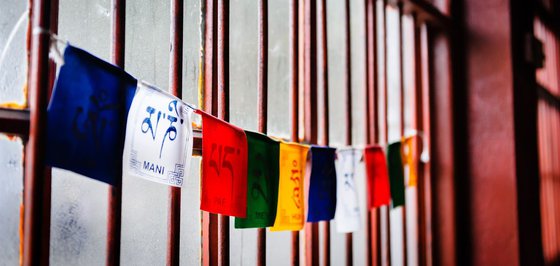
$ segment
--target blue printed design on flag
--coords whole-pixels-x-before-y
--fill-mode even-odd
[[[335,157],[336,149],[328,147],[312,146],[310,150],[311,154],[311,171],[309,181],[308,204],[308,210],[307,221],[310,222],[327,221],[333,219],[335,214],[337,198],[336,197],[337,187],[336,180]]]
[[[62,168],[110,184],[115,184],[121,179],[122,163],[122,156],[127,116],[136,88],[137,81],[123,70],[88,53],[78,48],[68,45],[64,53],[64,64],[61,68],[54,88],[51,101],[48,108],[47,121],[47,162],[50,166]]]
[[[140,81],[128,114],[125,143],[123,154],[124,161],[123,168],[123,174],[133,176],[168,185],[181,187],[183,183],[183,178],[189,167],[192,150],[192,131],[191,116],[193,108],[174,96],[156,87]]]

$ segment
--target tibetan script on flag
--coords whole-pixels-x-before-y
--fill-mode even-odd
[[[247,146],[247,138],[243,130],[202,111],[198,110],[196,112],[202,116],[203,130],[203,138],[202,142],[203,150],[202,158],[201,201],[201,210],[231,216],[245,218],[247,209],[247,159],[248,155]]]
[[[278,191],[279,163],[279,142],[271,139],[265,135],[258,133],[246,131],[248,147],[247,208],[247,218],[235,218],[235,228],[259,228],[273,226],[276,214]]]
[[[78,48],[68,45],[64,52],[64,64],[61,68],[53,92],[47,115],[47,134],[46,161],[48,165],[69,170],[109,184],[115,184],[121,181],[122,159],[127,114],[136,89],[136,80],[121,69],[94,56]]]
[[[139,81],[137,92],[133,100],[128,117],[124,153],[123,174],[128,174],[168,185],[182,187],[185,173],[188,173],[192,151],[193,139],[191,119],[192,109],[179,99],[145,83]]]
[[[337,232],[342,233],[354,232],[359,230],[360,226],[360,209],[356,184],[356,177],[358,165],[363,156],[361,151],[353,148],[346,148],[337,150],[337,162],[336,166],[337,174],[337,205],[335,217]]]
[[[274,225],[270,231],[292,230],[293,231],[301,230],[305,221],[304,214],[304,185],[305,171],[307,160],[308,146],[295,143],[290,143],[280,142],[280,165],[278,197],[278,201],[277,212]]]
[[[307,213],[307,222],[329,221],[334,218],[336,207],[336,189],[337,191],[335,161],[336,149],[328,147],[312,146],[310,150],[311,172],[310,170],[309,176],[307,200],[308,204]]]

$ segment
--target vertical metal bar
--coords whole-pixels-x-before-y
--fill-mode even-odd
[[[431,57],[429,47],[430,38],[427,25],[423,23],[420,27],[420,39],[421,45],[420,49],[421,59],[421,93],[420,97],[422,102],[421,111],[422,115],[422,127],[424,134],[423,142],[425,146],[424,148],[430,153],[432,149],[431,140],[431,124],[432,124],[430,116],[432,108],[430,93],[431,82],[430,77],[430,62],[429,58]],[[426,235],[426,246],[425,257],[426,265],[433,265],[433,252],[432,243],[427,241],[432,238],[432,231],[430,230],[433,223],[432,219],[431,186],[431,163],[429,162],[423,164],[422,174],[424,179],[422,183],[424,187],[422,192],[425,193],[423,199],[425,208],[423,217],[427,220],[424,228]]]
[[[183,44],[183,0],[171,0],[170,18],[171,22],[170,29],[171,40],[170,63],[170,93],[182,99],[182,66]],[[167,265],[179,265],[180,249],[180,224],[181,202],[181,188],[175,187],[169,187],[169,207],[167,245]]]
[[[527,47],[523,43],[529,33],[533,37],[534,25],[534,17],[536,1],[522,4],[514,1],[510,6],[511,40],[513,75],[514,136],[515,144],[515,167],[518,222],[519,248],[519,264],[544,265],[541,225],[542,226],[540,207],[541,203],[539,180],[535,178],[539,173],[538,148],[537,107],[538,100],[536,88],[536,77],[534,65],[528,62],[521,52]]]
[[[351,78],[352,80],[351,71],[351,36],[350,13],[350,0],[345,0],[344,6],[345,18],[345,57],[345,65],[344,80],[346,96],[345,100],[346,102],[346,139],[345,141],[347,145],[352,145],[352,101]]]
[[[216,29],[217,25],[217,7],[216,0],[205,0],[206,4],[205,17],[204,16],[205,24],[205,45],[204,52],[205,50],[204,61],[205,59],[204,68],[204,104],[206,111],[214,115],[217,115],[217,91],[215,88],[217,80],[216,69],[216,51],[215,51],[217,40],[217,33]]]
[[[304,76],[304,139],[309,143],[317,143],[317,67],[316,54],[317,50],[316,43],[316,0],[305,0],[304,3]],[[318,223],[305,223],[305,237],[306,265],[319,265],[318,229]]]
[[[229,0],[218,0],[218,10],[217,15],[218,19],[217,28],[218,33],[217,44],[217,65],[218,113],[218,117],[226,121],[229,121]],[[229,265],[230,250],[229,245],[229,216],[225,215],[218,215],[218,265]]]
[[[400,135],[404,137],[405,131],[405,120],[404,95],[405,91],[404,78],[404,43],[403,36],[404,38],[403,29],[403,3],[399,2],[397,5],[398,9],[398,23],[399,45],[399,65],[400,93],[399,97],[400,103]],[[407,239],[407,211],[406,204],[401,206],[402,214],[402,233],[403,237],[402,239],[403,251],[403,264],[407,265],[408,254]]]
[[[267,134],[267,122],[268,114],[267,110],[268,92],[268,0],[259,0],[258,7],[259,46],[258,49],[259,58],[258,63],[258,100],[257,104],[258,114],[258,131],[264,134]],[[257,266],[266,266],[266,228],[257,228]]]
[[[328,75],[329,77],[328,68],[328,51],[327,28],[327,11],[326,0],[319,0],[319,12],[318,12],[320,21],[321,39],[321,69],[320,73],[321,83],[322,87],[321,88],[323,96],[322,100],[323,110],[323,115],[320,120],[320,125],[323,129],[320,141],[321,145],[329,145],[329,92]]]
[[[50,30],[52,33],[57,34],[58,32],[58,27],[59,5],[59,0],[51,0],[51,9],[50,24],[51,30]],[[50,60],[49,65],[49,74],[48,99],[50,102],[50,97],[52,93],[52,91],[56,76],[56,64],[54,60]]]
[[[304,26],[304,97],[304,132],[306,139],[309,143],[317,143],[317,65],[316,22],[316,0],[305,0],[304,9],[305,9]]]
[[[378,101],[377,88],[378,82],[377,78],[378,73],[377,64],[377,31],[376,0],[365,0],[365,20],[366,36],[365,40],[366,58],[365,62],[366,78],[365,94],[366,98],[365,110],[366,114],[365,118],[366,132],[366,144],[374,144],[379,135],[378,116],[377,108],[378,106],[377,99]],[[377,243],[380,236],[374,229],[378,227],[377,220],[379,216],[378,209],[372,210],[368,208],[367,213],[367,234],[366,243],[367,247],[366,258],[366,265],[373,265],[375,259],[379,259],[380,255],[378,248],[380,247]]]
[[[121,231],[122,189],[122,174],[116,184],[109,187],[109,193],[108,200],[109,204],[108,213],[107,250],[106,265],[120,265],[120,253]],[[112,34],[111,59],[114,64],[124,69],[125,31],[125,0],[112,0],[111,4],[112,8]]]
[[[350,0],[345,0],[344,4],[345,24],[345,59],[345,70],[344,75],[346,102],[346,137],[345,144],[349,146],[352,145],[352,90],[351,81],[352,77],[351,72],[351,33],[350,10]],[[353,238],[351,233],[347,233],[345,237],[346,255],[346,265],[353,265]]]
[[[414,91],[413,89],[412,127],[420,132],[423,128],[422,111],[423,106],[422,95],[422,69],[424,66],[422,62],[421,41],[421,30],[417,15],[413,13],[414,64]],[[423,165],[417,160],[413,160],[417,168],[417,183],[416,187],[417,195],[417,233],[418,245],[417,249],[418,255],[418,265],[422,266],[427,265],[426,254],[427,250],[426,245],[425,192]],[[417,138],[414,142],[413,152],[418,159],[423,149],[419,145],[419,141],[423,141]]]
[[[291,140],[297,142],[299,134],[299,73],[299,62],[298,64],[299,52],[298,48],[299,40],[298,27],[299,23],[298,21],[299,9],[298,0],[291,0],[290,5],[290,41],[291,84],[290,83],[291,91],[291,100],[292,104],[291,117]]]
[[[323,129],[321,139],[321,144],[326,146],[329,145],[329,97],[328,74],[328,53],[327,18],[327,9],[326,0],[320,0],[318,6],[319,10],[318,14],[320,22],[321,38],[321,81],[323,98],[322,106],[323,104],[323,114],[320,120],[320,125]],[[330,256],[331,252],[330,222],[324,220],[322,230],[323,240],[322,244],[324,252],[323,255],[323,262],[325,266],[331,266]]]
[[[44,195],[42,205],[43,212],[42,223],[44,235],[41,241],[44,243],[41,243],[42,247],[47,247],[42,250],[41,257],[46,261],[49,257],[50,235],[50,229],[51,221],[50,223],[51,209],[52,177],[52,171],[50,167],[45,167],[44,174]],[[50,32],[57,34],[58,32],[59,0],[51,0]],[[51,96],[56,75],[56,63],[50,59],[48,72],[49,78],[47,101],[50,101]]]
[[[50,205],[48,209],[43,208],[45,201],[50,201],[50,178],[44,178],[45,169],[46,113],[49,79],[48,55],[49,51],[49,36],[46,32],[50,31],[50,18],[51,0],[34,0],[31,10],[32,15],[31,19],[32,29],[41,29],[40,32],[32,34],[30,56],[29,77],[30,134],[26,148],[24,190],[24,208],[23,265],[36,265],[42,262],[49,262],[49,245],[45,238],[49,240],[49,231],[42,222],[46,219],[50,220]]]
[[[383,31],[383,86],[382,90],[383,92],[383,124],[382,128],[383,132],[383,141],[379,142],[386,144],[388,141],[388,84],[387,80],[388,78],[387,63],[388,59],[387,52],[388,45],[387,22],[387,0],[383,0],[383,7],[382,11],[383,15],[383,25],[382,23]],[[391,245],[390,236],[391,238],[390,229],[391,226],[390,221],[390,206],[384,207],[386,215],[385,218],[386,226],[384,234],[386,234],[386,242],[380,244],[385,246],[385,256],[387,265],[391,265]],[[379,229],[380,233],[381,233],[381,228]],[[381,226],[381,223],[378,224]]]
[[[216,85],[217,81],[216,68],[216,55],[217,33],[216,29],[217,25],[217,7],[216,0],[205,0],[205,9],[204,24],[205,22],[204,33],[204,76],[204,109],[213,115],[217,115],[217,92]],[[202,262],[204,266],[214,265],[218,265],[218,215],[203,211],[202,214]]]
[[[298,50],[299,46],[299,33],[298,29],[299,21],[298,22],[299,9],[298,0],[290,0],[290,34],[291,80],[291,100],[292,104],[291,109],[291,140],[297,142],[299,138],[299,65],[299,54]],[[299,253],[299,232],[293,231],[291,237],[291,266],[299,265],[300,258]]]

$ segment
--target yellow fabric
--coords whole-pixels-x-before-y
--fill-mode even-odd
[[[414,141],[417,136],[411,136],[402,139],[402,145],[401,150],[403,164],[403,168],[407,164],[409,169],[408,174],[409,178],[408,179],[408,186],[417,186],[418,172],[417,168],[418,164],[416,157],[414,153]],[[418,150],[421,150],[420,144],[419,142]]]
[[[287,230],[296,231],[302,229],[305,221],[304,196],[304,188],[305,170],[307,162],[307,154],[310,146],[293,143],[280,142],[280,149],[279,174],[278,206],[274,225],[269,229],[272,231],[278,231]]]
[[[23,92],[24,96],[23,98],[23,102],[19,103],[20,102],[6,102],[0,103],[0,108],[15,109],[25,109],[28,107],[27,98],[27,82],[26,82],[23,87]]]
[[[25,109],[27,107],[25,103],[9,102],[3,102],[5,103],[0,103],[0,108],[15,109]]]

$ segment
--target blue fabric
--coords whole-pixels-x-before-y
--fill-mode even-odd
[[[68,45],[64,53],[64,64],[61,68],[56,82],[48,109],[47,120],[47,163],[51,166],[65,169],[110,184],[116,184],[121,180],[122,164],[122,156],[128,111],[135,93],[137,81],[123,70],[92,55],[87,52],[72,46]]]
[[[310,222],[327,221],[334,218],[336,207],[336,180],[335,159],[336,149],[328,147],[316,146],[312,146],[310,150],[311,154],[311,172],[309,181],[308,204],[308,212],[307,221]]]

